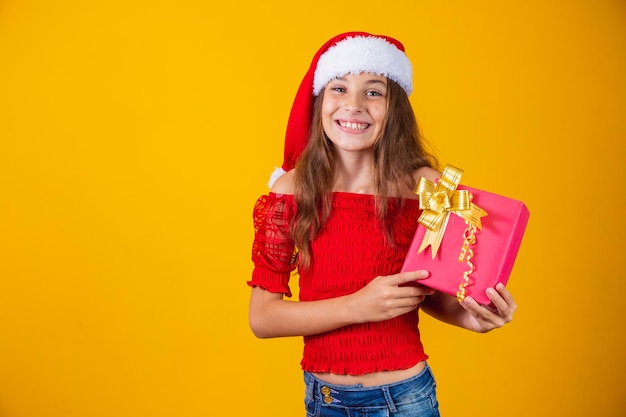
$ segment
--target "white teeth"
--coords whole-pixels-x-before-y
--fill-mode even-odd
[[[354,130],[363,130],[365,129],[370,125],[366,124],[358,123],[344,122],[340,122],[340,125],[343,127],[348,128]]]

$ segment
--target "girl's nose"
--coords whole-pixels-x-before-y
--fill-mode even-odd
[[[352,93],[348,93],[346,96],[345,104],[344,102],[345,109],[351,112],[358,112],[362,110],[363,106],[362,97],[358,94]]]

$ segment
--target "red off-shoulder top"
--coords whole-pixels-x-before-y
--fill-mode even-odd
[[[331,215],[311,244],[311,268],[299,272],[299,297],[302,302],[336,297],[356,292],[377,276],[399,273],[416,228],[420,212],[418,200],[393,198],[389,200],[389,216],[394,245],[389,243],[377,217],[374,196],[370,195],[337,192],[332,194]],[[387,321],[350,325],[325,333],[304,337],[304,349],[301,364],[303,370],[314,372],[328,372],[357,375],[378,371],[406,369],[427,358],[420,339],[417,311],[414,311]],[[298,264],[294,253],[294,244],[289,235],[289,225],[297,211],[293,195],[270,194],[258,198],[253,212],[255,235],[252,252],[254,268],[249,285],[292,296],[288,280]]]

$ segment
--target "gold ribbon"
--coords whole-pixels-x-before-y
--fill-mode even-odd
[[[463,170],[450,165],[444,168],[441,178],[436,184],[428,179],[421,177],[414,192],[419,196],[420,207],[423,211],[417,222],[424,225],[427,229],[418,252],[423,252],[428,246],[432,246],[432,258],[434,259],[440,246],[448,221],[451,212],[464,219],[466,223],[476,226],[478,229],[482,229],[481,217],[486,216],[487,212],[471,202],[473,197],[468,190],[457,190]]]

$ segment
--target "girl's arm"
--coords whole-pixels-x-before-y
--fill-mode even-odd
[[[260,338],[313,335],[333,330],[351,324],[382,321],[407,313],[416,309],[426,296],[434,293],[434,291],[419,285],[414,285],[415,281],[429,275],[424,271],[412,271],[393,275],[377,277],[361,290],[349,295],[317,301],[296,302],[283,299],[283,294],[269,292],[257,287],[253,288],[251,293],[249,313],[249,323],[254,334]],[[413,285],[402,285],[410,283]]]
[[[421,308],[428,314],[444,322],[477,332],[485,333],[496,328],[498,328],[511,321],[517,306],[513,298],[510,293],[503,284],[499,283],[496,287],[487,289],[487,294],[492,303],[490,306],[483,306],[479,304],[471,297],[467,297],[460,303],[455,297],[439,292],[427,297],[421,304]]]

